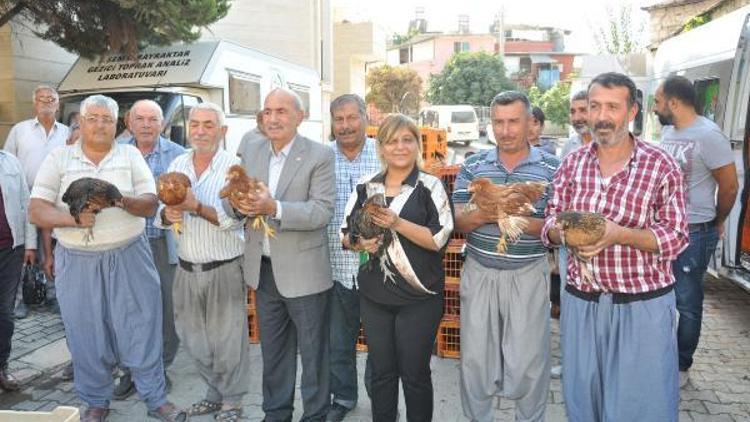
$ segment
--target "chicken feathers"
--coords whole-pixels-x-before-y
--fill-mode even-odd
[[[376,193],[366,199],[362,207],[353,212],[348,221],[351,233],[365,239],[370,239],[382,236],[382,242],[374,256],[380,259],[382,264],[384,258],[385,252],[392,240],[392,235],[391,230],[376,225],[372,220],[373,213],[379,209],[387,207],[384,193]],[[371,263],[375,260],[371,259],[366,264],[371,269]]]
[[[178,172],[168,172],[160,175],[157,185],[158,197],[166,206],[174,206],[182,204],[185,200],[188,192],[192,185],[191,181],[185,174]],[[172,229],[175,234],[182,234],[181,223],[177,222],[172,225]]]
[[[62,197],[62,201],[68,205],[70,214],[72,215],[77,224],[80,224],[80,214],[85,213],[89,213],[98,214],[102,209],[110,207],[117,207],[122,199],[122,195],[116,186],[104,180],[89,177],[85,177],[74,181],[68,187]],[[83,238],[84,244],[88,244],[93,238],[93,228],[87,228]]]
[[[248,176],[244,169],[241,165],[233,165],[229,167],[225,180],[228,182],[221,190],[219,194],[221,199],[228,198],[231,200],[239,200],[245,198],[249,193],[257,191],[261,182],[258,179]],[[252,221],[251,226],[255,230],[263,229],[265,234],[271,237],[275,237],[275,232],[271,226],[267,223],[265,216],[255,216]]]
[[[582,212],[564,212],[557,215],[556,220],[556,225],[562,234],[563,242],[564,245],[574,248],[596,244],[605,235],[606,223],[606,218],[600,214],[596,213]],[[596,281],[590,269],[588,262],[582,260],[574,253],[574,259],[578,260],[582,281],[590,284]]]

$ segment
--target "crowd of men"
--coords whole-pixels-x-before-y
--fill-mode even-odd
[[[53,88],[41,86],[34,91],[35,118],[15,125],[0,153],[0,387],[8,391],[20,388],[8,369],[15,305],[22,265],[39,262],[54,285],[71,354],[76,393],[87,406],[82,421],[104,421],[111,401],[138,392],[152,418],[181,422],[191,415],[213,414],[218,421],[239,421],[250,377],[262,376],[263,408],[267,422],[292,420],[298,350],[303,364],[300,387],[304,421],[341,421],[359,402],[355,348],[360,324],[359,253],[341,247],[341,230],[347,201],[358,181],[381,170],[379,144],[365,135],[367,120],[365,103],[357,95],[344,95],[331,102],[332,144],[323,145],[296,132],[304,117],[303,104],[294,92],[278,87],[266,96],[256,129],[246,134],[235,157],[219,147],[228,129],[220,106],[204,102],[189,111],[188,150],[162,136],[163,115],[158,103],[142,99],[131,106],[126,121],[129,134],[116,142],[117,102],[99,94],[85,99],[70,129],[56,120],[58,97]],[[519,91],[498,93],[490,107],[497,148],[477,152],[462,163],[453,194],[455,230],[466,234],[466,259],[461,279],[461,401],[466,418],[473,421],[492,421],[495,395],[516,399],[517,421],[544,421],[550,376],[550,296],[560,315],[563,391],[568,418],[573,421],[677,421],[680,386],[686,382],[700,333],[704,274],[738,190],[729,142],[714,123],[696,113],[696,91],[686,78],[669,76],[656,91],[655,111],[665,128],[660,146],[646,143],[627,130],[638,110],[633,81],[617,72],[597,76],[586,90],[571,97],[570,122],[576,134],[565,143],[558,158],[554,144],[539,138],[545,115]],[[532,181],[549,183],[523,236],[503,254],[495,249],[500,234],[495,217],[470,206],[469,183],[482,176],[498,184]],[[70,183],[85,176],[114,183],[123,196],[114,207],[74,220],[61,198]],[[170,384],[166,371],[181,346],[191,356],[206,387],[205,397],[183,410],[167,400]],[[555,218],[564,211],[595,212],[607,218],[605,234],[595,245],[569,249]],[[263,374],[250,374],[247,334],[246,289],[255,288],[262,346]],[[167,206],[157,200],[155,179],[165,172],[183,172],[193,185],[182,205]],[[218,199],[228,171],[235,164],[263,183],[246,198]],[[559,250],[559,283],[550,290],[549,250]],[[274,234],[253,229],[247,217],[263,216]],[[587,283],[581,275],[584,264],[595,279]],[[91,241],[81,239],[82,229],[94,230]],[[365,383],[369,392],[371,367],[368,361]],[[176,237],[170,227],[180,223],[182,233]],[[115,385],[113,368],[123,370]]]

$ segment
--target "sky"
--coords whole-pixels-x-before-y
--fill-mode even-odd
[[[398,33],[406,33],[409,21],[414,18],[416,7],[424,7],[429,31],[457,31],[458,15],[463,14],[469,15],[471,31],[477,33],[486,33],[494,15],[504,9],[505,23],[520,23],[559,27],[573,31],[566,39],[566,50],[581,53],[597,53],[597,48],[591,30],[607,22],[607,6],[616,9],[624,3],[632,8],[632,19],[643,24],[644,41],[648,42],[648,14],[640,10],[641,6],[653,4],[656,0],[615,0],[579,0],[571,1],[549,0],[494,1],[488,0],[379,0],[372,1],[349,0],[334,0],[333,5],[341,10],[345,17],[353,21],[371,20],[380,25],[387,34]]]

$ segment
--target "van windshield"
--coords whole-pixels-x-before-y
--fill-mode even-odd
[[[453,111],[451,117],[451,123],[472,123],[476,122],[476,117],[474,112],[470,111]]]
[[[112,98],[118,103],[119,108],[117,126],[117,134],[121,133],[125,127],[123,119],[124,115],[136,101],[143,99],[149,99],[155,101],[162,109],[165,114],[168,112],[170,104],[175,95],[174,93],[170,93],[149,91],[138,91],[134,92],[106,92],[102,94]],[[78,112],[82,101],[91,94],[79,95],[65,96],[60,98],[60,121],[67,125],[70,123],[70,115],[75,112]]]

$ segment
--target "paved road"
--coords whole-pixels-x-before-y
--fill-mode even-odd
[[[689,384],[682,392],[680,420],[684,422],[697,421],[750,421],[750,295],[726,280],[708,279],[706,285],[705,319],[702,336]],[[49,410],[61,404],[81,406],[74,393],[72,383],[61,381],[59,367],[67,359],[63,340],[48,340],[60,334],[62,325],[58,317],[48,313],[33,313],[32,317],[19,323],[14,343],[18,345],[10,369],[23,371],[27,380],[26,387],[22,392],[0,394],[0,408],[20,410]],[[462,421],[457,381],[459,374],[456,360],[433,357],[432,363],[435,394],[435,421]],[[188,356],[181,351],[169,374],[175,385],[170,397],[179,405],[186,406],[202,398],[204,388]],[[261,368],[260,345],[251,345],[252,374],[249,384],[249,393],[243,402],[246,420],[257,421],[263,419],[260,405],[262,400],[260,373]],[[125,401],[113,402],[110,422],[128,422],[145,420],[145,408],[135,397]],[[566,421],[559,380],[553,380],[549,397],[547,421]],[[349,416],[348,421],[370,421],[370,404],[362,387],[358,408]],[[513,421],[513,401],[498,399],[496,417],[500,421]],[[559,358],[559,345],[554,334],[553,355],[556,364]],[[359,369],[363,369],[365,355],[359,353]],[[54,370],[37,376],[45,365]],[[26,344],[35,344],[40,347],[34,350],[24,348]],[[190,418],[195,421],[211,421],[210,417]],[[557,334],[557,323],[553,321],[553,331]],[[297,396],[296,410],[302,406]],[[295,420],[301,415],[298,410]]]

